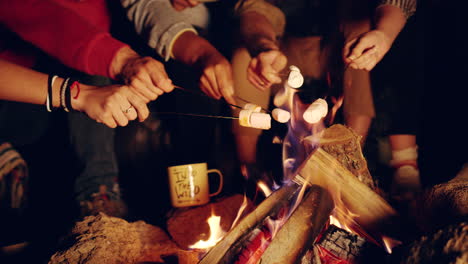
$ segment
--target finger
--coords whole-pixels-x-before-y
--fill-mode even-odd
[[[217,99],[220,99],[222,95],[221,94],[219,90],[216,73],[215,74],[216,69],[210,67],[204,71],[203,77],[205,77],[208,82],[209,82],[211,90],[210,89],[211,96]]]
[[[194,7],[199,4],[199,2],[195,0],[188,0],[188,5],[189,3],[190,7]]]
[[[172,81],[168,76],[165,70],[163,65],[157,61],[153,60],[151,64],[148,66],[150,67],[148,71],[149,71],[151,81],[154,86],[163,92],[169,93],[170,92],[174,89],[174,84],[173,86]],[[163,94],[158,94],[161,95]]]
[[[120,94],[116,94],[116,96],[117,104],[121,106],[123,108],[121,108],[124,114],[128,120],[132,120],[136,119],[137,115],[137,114],[134,108],[131,103],[127,100],[126,96],[123,95],[119,93]]]
[[[110,113],[108,114],[103,114],[100,119],[99,117],[100,122],[106,125],[111,128],[116,128],[117,126],[117,124]]]
[[[148,90],[148,94],[153,95],[153,97],[151,97],[151,100],[155,100],[158,94],[159,95],[160,95],[164,93],[164,91],[158,88],[157,84],[154,80],[152,75],[154,70],[153,70],[151,66],[147,66],[150,68],[138,75],[138,79],[142,81],[145,85]]]
[[[143,99],[144,99],[146,103],[155,99],[152,99],[157,97],[157,95],[156,93],[152,93],[140,79],[138,79],[136,78],[131,81],[130,85],[137,94]]]
[[[140,122],[145,120],[149,115],[149,110],[147,104],[139,97],[135,95],[130,95],[126,98],[128,98],[128,100],[132,105],[135,109],[136,113],[137,111],[138,118]]]
[[[360,69],[364,69],[364,66],[367,65],[370,60],[375,60],[376,58],[376,53],[375,55],[376,49],[375,47],[374,47],[367,50],[359,57],[352,61],[356,64],[357,64]]]
[[[232,74],[230,67],[225,66],[227,67],[221,67],[217,69],[217,75],[216,73],[218,85],[220,89],[220,91],[224,99],[230,104],[236,104],[236,102],[233,95],[234,95],[233,81]]]
[[[117,124],[117,125],[122,126],[126,126],[128,123],[128,119],[125,114],[124,111],[119,108],[115,108],[114,110],[113,108],[112,114],[113,118]]]
[[[355,38],[350,41],[346,43],[343,49],[343,53],[342,54],[343,58],[346,63],[350,63],[351,61],[348,57],[351,55],[352,45],[353,47],[358,40],[358,38]]]
[[[266,81],[265,81],[259,76],[249,67],[247,70],[247,78],[251,84],[255,86],[258,89],[263,91],[264,90],[268,88]]]
[[[213,98],[218,99],[220,98],[218,97],[216,97],[214,91],[213,92],[214,88],[211,85],[211,83],[204,74],[200,78],[199,82],[200,84],[200,89],[207,95]]]
[[[347,58],[352,61],[353,61],[360,57],[365,51],[371,48],[372,48],[372,46],[365,38],[361,38],[360,40],[352,50],[352,51],[349,57]]]

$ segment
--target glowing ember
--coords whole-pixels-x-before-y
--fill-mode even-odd
[[[334,225],[351,233],[354,233],[350,228],[349,229],[347,225],[341,223],[337,218],[332,215],[330,215],[330,219],[329,223],[330,225]]]
[[[383,236],[382,238],[385,248],[386,252],[390,254],[392,253],[392,250],[394,247],[399,245],[403,243],[402,242],[391,238],[389,237]]]
[[[207,221],[209,225],[210,229],[210,236],[208,240],[201,240],[190,246],[189,247],[189,248],[194,249],[208,249],[216,245],[224,236],[226,232],[221,229],[220,222],[221,217],[217,216],[212,213],[212,214],[208,219]]]

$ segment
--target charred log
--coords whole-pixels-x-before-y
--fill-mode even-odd
[[[260,263],[267,264],[299,263],[303,255],[323,228],[326,223],[333,208],[333,202],[329,193],[324,189],[316,185],[312,185],[303,199],[296,209],[279,231],[262,256]]]
[[[274,192],[261,203],[257,207],[254,211],[249,214],[241,221],[214,247],[206,254],[200,262],[200,264],[211,264],[230,263],[233,251],[235,253],[239,252],[239,248],[234,247],[235,244],[248,239],[250,232],[261,225],[266,217],[271,215],[275,215],[283,208],[290,205],[291,201],[295,196],[299,188],[299,186],[295,184],[290,184],[282,187]]]

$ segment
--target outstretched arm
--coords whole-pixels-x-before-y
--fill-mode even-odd
[[[136,31],[144,38],[148,45],[156,51],[159,55],[167,60],[172,58],[181,62],[187,65],[196,67],[201,69],[202,74],[200,78],[200,87],[203,92],[212,97],[217,99],[224,97],[228,103],[234,104],[231,66],[224,56],[210,43],[205,38],[199,37],[195,27],[200,27],[202,28],[207,26],[209,16],[208,11],[204,5],[198,5],[194,4],[192,8],[185,8],[181,11],[176,10],[169,1],[161,0],[121,0],[122,5],[126,10],[129,20],[134,24]]]
[[[242,43],[247,49],[253,58],[249,64],[247,71],[247,75],[250,82],[259,89],[263,90],[269,88],[272,84],[282,82],[279,76],[279,72],[286,66],[287,62],[286,56],[280,51],[277,42],[277,36],[281,34],[284,30],[284,25],[285,21],[284,14],[277,8],[263,1],[250,0],[242,2],[237,6],[240,23],[240,32]]]
[[[407,17],[412,15],[414,13],[416,6],[416,0],[384,0],[381,5],[378,6],[375,12],[375,27],[374,29],[346,42],[343,52],[345,63],[349,64],[352,68],[370,70],[374,68],[377,63],[381,61],[381,60],[391,47],[398,35],[405,25]]]
[[[79,90],[74,91],[74,96],[71,100],[71,105],[74,110],[85,112],[90,117],[98,122],[103,123],[110,127],[123,126],[127,125],[129,121],[137,118],[141,121],[145,120],[149,114],[149,110],[143,100],[127,86],[121,86],[117,85],[101,87],[79,84]],[[14,64],[4,60],[0,59],[0,79],[3,80],[0,84],[0,99],[5,100],[36,104],[45,104],[48,91],[48,75]],[[60,87],[65,79],[58,77],[54,82],[52,88],[52,106],[57,108],[61,106],[60,99]],[[131,111],[124,112],[131,107]]]

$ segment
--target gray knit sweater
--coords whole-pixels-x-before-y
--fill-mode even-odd
[[[393,5],[398,7],[402,9],[405,14],[407,18],[414,14],[414,13],[416,10],[417,0],[381,0],[380,5]]]
[[[163,58],[167,61],[170,57],[174,40],[182,33],[188,30],[192,31],[196,33],[198,29],[202,29],[206,28],[209,22],[209,13],[206,7],[202,3],[192,8],[187,8],[182,11],[176,11],[172,6],[169,0],[119,0],[126,11],[128,19],[133,23],[137,33],[144,38],[148,45],[152,48]]]

